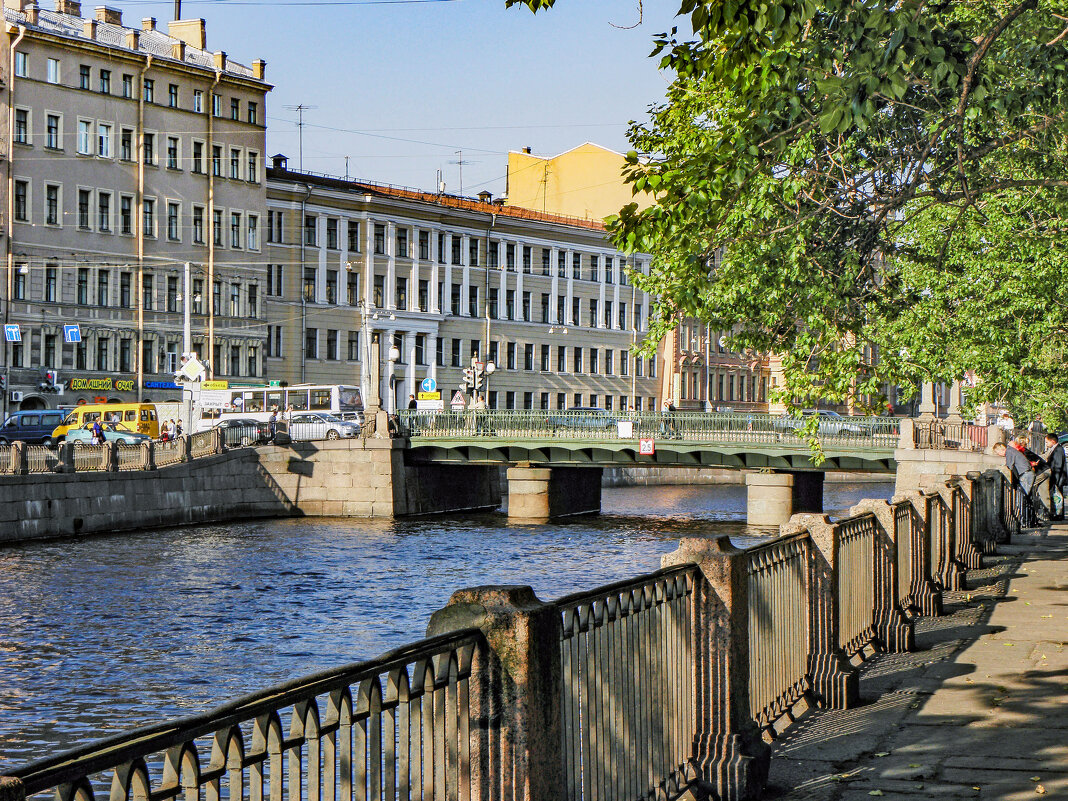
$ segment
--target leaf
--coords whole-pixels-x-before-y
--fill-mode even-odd
[[[869,797],[870,796],[882,796],[884,795],[883,791],[882,791],[878,789],[875,789],[868,792]]]

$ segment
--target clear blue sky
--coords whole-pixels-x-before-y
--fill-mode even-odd
[[[537,155],[554,155],[588,140],[623,152],[628,149],[625,133],[628,121],[643,118],[649,105],[662,98],[669,79],[648,56],[654,34],[670,29],[678,0],[645,0],[643,23],[626,31],[639,20],[638,0],[560,0],[556,9],[534,15],[524,8],[504,9],[504,0],[438,0],[411,2],[318,0],[323,4],[255,0],[183,0],[182,17],[207,19],[207,46],[246,64],[259,57],[267,60],[267,79],[276,86],[268,99],[268,150],[289,155],[291,168],[297,165],[296,112],[285,107],[300,104],[317,107],[305,112],[304,167],[309,171],[343,175],[348,155],[350,176],[420,188],[433,188],[437,169],[443,171],[449,192],[459,192],[458,149],[463,151],[463,193],[470,196],[483,189],[502,194],[508,151],[530,146]],[[173,15],[173,3],[112,0],[130,25],[147,16],[157,16],[161,29]],[[91,13],[94,3],[83,0],[84,13]]]

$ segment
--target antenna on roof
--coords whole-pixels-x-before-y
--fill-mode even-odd
[[[436,186],[438,194],[444,194],[445,192],[446,185],[443,178],[442,170],[438,169],[436,172]]]
[[[303,126],[304,128],[303,115],[304,111],[317,109],[317,106],[299,104],[297,105],[287,105],[283,107],[289,110],[293,110],[298,112],[298,157],[299,171],[303,174]],[[180,3],[180,0],[175,1]]]
[[[458,159],[449,163],[458,165],[459,169],[459,187],[458,192],[459,196],[463,197],[462,168],[466,164],[478,163],[464,160],[462,156],[462,150],[455,151]]]

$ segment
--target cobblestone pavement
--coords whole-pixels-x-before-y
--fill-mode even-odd
[[[916,620],[918,651],[906,654],[876,654],[861,665],[863,705],[851,711],[812,711],[783,733],[774,744],[767,798],[785,801],[890,801],[933,797],[1013,800],[1047,798],[1068,799],[1068,525],[1059,524],[1051,529],[1028,531],[987,559],[988,567],[968,572],[967,590],[946,594],[944,617]]]

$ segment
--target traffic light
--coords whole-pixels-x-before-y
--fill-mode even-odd
[[[476,370],[474,376],[474,389],[479,390],[483,387],[484,374],[484,370]]]
[[[464,368],[463,373],[465,391],[471,392],[471,388],[475,386],[475,372],[473,368]]]
[[[0,373],[0,393],[6,389],[6,375]]]

